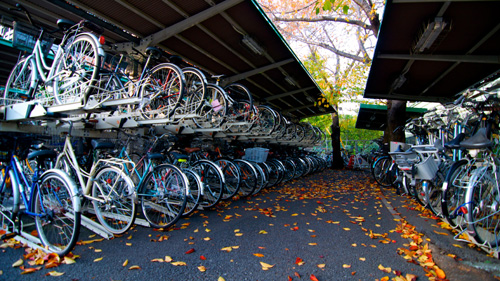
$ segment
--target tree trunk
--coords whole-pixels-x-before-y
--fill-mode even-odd
[[[386,129],[384,135],[384,142],[389,143],[392,141],[401,142],[405,142],[405,137],[404,126],[406,122],[406,101],[396,100],[387,100],[387,124]]]
[[[338,111],[336,110],[337,111],[331,114],[332,118],[332,123],[331,127],[332,135],[331,133],[332,147],[332,153],[333,151],[332,160],[332,168],[335,169],[343,169],[344,167],[344,163],[341,154],[340,130]]]

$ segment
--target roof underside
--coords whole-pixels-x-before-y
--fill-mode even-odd
[[[15,20],[25,21],[25,16],[21,13],[7,10],[18,2],[22,4],[31,12],[36,22],[48,27],[55,28],[57,19],[62,18],[78,21],[84,18],[94,22],[105,28],[104,36],[114,51],[136,52],[131,48],[142,51],[149,46],[158,46],[170,53],[182,57],[184,61],[205,71],[207,77],[224,74],[222,84],[237,82],[247,86],[257,103],[268,104],[292,119],[299,119],[331,112],[333,107],[321,108],[314,105],[315,101],[321,98],[321,90],[255,1],[235,0],[147,0],[119,0],[113,1],[91,0],[66,1],[56,0],[5,0],[0,9],[4,22]],[[17,59],[19,51],[13,52],[2,46],[1,52],[11,54],[1,63],[0,84],[4,84],[10,70]],[[253,39],[263,50],[263,54],[257,54],[243,43],[244,37]]]
[[[360,104],[360,107],[355,127],[359,129],[364,129],[384,131],[387,125],[387,106],[381,105]],[[408,107],[406,110],[405,120],[422,116],[427,110],[422,108],[417,108]]]
[[[364,95],[365,98],[394,99],[415,101],[446,102],[453,100],[457,94],[485,80],[496,78],[500,69],[500,17],[496,14],[500,9],[500,1],[452,0],[448,1],[434,0],[388,0],[383,17],[375,52]],[[432,28],[426,29],[431,24],[435,31],[431,32]]]

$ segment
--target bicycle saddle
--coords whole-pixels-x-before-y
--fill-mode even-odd
[[[63,31],[67,31],[70,27],[74,26],[76,23],[70,20],[64,19],[59,19],[57,22],[58,27]]]
[[[163,51],[158,48],[154,47],[147,47],[145,51],[147,56],[150,56],[154,58],[155,59],[159,59],[161,56],[163,52]]]
[[[30,152],[27,157],[28,160],[31,160],[37,158],[42,161],[49,158],[54,158],[54,160],[57,156],[57,153],[53,150],[48,149],[46,150],[42,150]]]
[[[491,147],[493,143],[492,141],[488,139],[487,134],[487,129],[485,128],[480,128],[473,136],[466,140],[461,142],[459,147],[470,149],[479,149],[489,147]]]
[[[106,141],[98,140],[93,139],[91,142],[92,147],[95,149],[112,149],[114,148],[114,144],[110,142]]]
[[[147,158],[150,159],[158,159],[162,160],[166,157],[163,154],[159,153],[147,153]]]
[[[184,149],[188,154],[198,151],[202,150],[201,149],[197,147],[195,148],[191,148],[187,147]]]
[[[453,140],[450,141],[445,143],[444,145],[446,148],[453,149],[459,149],[460,147],[460,143],[464,140],[465,136],[465,134],[464,133],[460,133],[460,134],[456,136]]]

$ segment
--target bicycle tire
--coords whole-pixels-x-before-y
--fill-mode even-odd
[[[372,175],[375,180],[380,186],[384,187],[388,187],[392,185],[392,181],[390,179],[391,177],[390,168],[392,164],[392,161],[389,156],[386,156],[378,158],[372,166]]]
[[[17,62],[11,71],[6,83],[5,86],[3,98],[3,105],[7,105],[25,102],[33,97],[33,95],[36,89],[35,88],[34,76],[33,71],[36,71],[35,66],[32,59],[24,58]]]
[[[480,244],[486,245],[492,248],[499,246],[499,232],[500,223],[499,218],[494,214],[498,214],[498,208],[497,208],[500,196],[497,182],[494,175],[495,171],[492,171],[491,166],[487,166],[476,169],[473,173],[467,187],[466,199],[468,211],[467,214],[467,220],[473,231],[475,240]]]
[[[248,161],[240,159],[235,159],[234,162],[238,166],[241,177],[241,182],[239,194],[242,198],[252,195],[257,186],[257,177],[258,177],[256,169]]]
[[[441,205],[443,216],[450,225],[450,226],[455,227],[465,224],[465,214],[459,210],[461,207],[465,207],[465,203],[466,189],[468,181],[468,174],[470,171],[468,165],[469,161],[463,159],[454,163],[448,172],[442,186],[442,201]]]
[[[414,198],[419,204],[425,207],[427,207],[428,202],[426,200],[426,193],[425,186],[423,185],[421,180],[417,180],[416,184],[412,186],[413,190]]]
[[[257,172],[257,185],[253,192],[252,191],[252,195],[254,195],[260,192],[267,184],[267,177],[265,172],[264,171],[264,170],[258,163],[249,161],[254,167]]]
[[[202,194],[201,189],[202,191],[202,183],[200,178],[197,173],[189,169],[183,169],[182,171],[186,176],[188,180],[189,187],[187,195],[186,205],[182,216],[187,216],[194,212],[198,208],[199,204]]]
[[[202,159],[191,165],[191,169],[197,172],[203,184],[203,195],[200,204],[203,208],[211,208],[215,206],[221,199],[224,192],[225,179],[223,174],[221,170],[217,165],[212,162],[208,160]]]
[[[241,181],[240,173],[237,165],[233,163],[233,162],[225,158],[221,158],[214,161],[221,169],[224,175],[225,179],[225,183],[224,192],[222,200],[228,200],[235,196],[239,192]]]
[[[166,118],[172,116],[185,94],[185,81],[183,73],[181,69],[175,65],[170,63],[162,63],[152,68],[143,80],[140,86],[139,94],[142,99],[148,102],[139,105],[139,110],[143,118],[148,119]]]
[[[113,234],[122,234],[130,229],[134,223],[136,215],[135,208],[135,198],[134,185],[131,179],[118,168],[111,166],[102,166],[97,172],[92,187],[92,196],[98,200],[92,200],[96,216],[103,227]]]
[[[176,166],[169,164],[163,164],[156,167],[148,173],[139,190],[142,211],[144,216],[151,226],[157,228],[166,228],[175,224],[183,214],[186,206],[187,200],[186,196],[188,187],[188,181],[186,175]]]
[[[58,61],[54,62],[55,71],[53,85],[54,96],[56,104],[62,104],[80,102],[83,106],[87,101],[88,97],[94,92],[98,79],[101,62],[101,56],[99,55],[98,44],[93,37],[87,34],[80,34],[75,37],[70,44],[64,47],[65,51]]]
[[[176,114],[195,114],[201,107],[206,95],[207,91],[207,82],[205,77],[203,73],[199,70],[193,67],[187,67],[182,69],[184,75],[185,81],[185,88],[184,97],[180,100],[180,104],[176,111]]]
[[[219,128],[225,119],[228,109],[228,102],[226,94],[222,88],[216,85],[211,84],[207,84],[207,93],[201,107],[198,112],[196,117],[193,118],[194,124],[199,128],[205,129],[214,128]]]
[[[81,203],[74,182],[60,170],[47,170],[40,178],[39,184],[35,185],[35,197],[32,208],[35,214],[35,223],[38,235],[42,243],[48,250],[61,256],[68,254],[75,246],[79,236],[81,223]]]

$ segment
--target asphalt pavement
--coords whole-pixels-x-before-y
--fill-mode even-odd
[[[390,190],[380,190],[368,173],[362,171],[327,170],[262,191],[253,197],[223,202],[211,210],[200,210],[179,221],[174,228],[164,230],[135,226],[124,235],[106,240],[83,228],[79,242],[69,259],[54,262],[54,257],[46,257],[42,265],[42,259],[22,256],[32,251],[6,240],[2,246],[0,262],[0,280],[49,280],[55,278],[65,280],[292,280],[495,280],[495,274],[499,276],[500,264],[497,259],[466,243],[453,240],[453,232],[442,227],[439,220],[420,210],[411,199],[397,195]],[[13,267],[20,258],[24,265]]]

